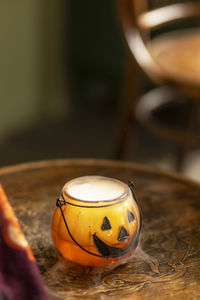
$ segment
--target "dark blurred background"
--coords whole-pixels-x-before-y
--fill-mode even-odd
[[[29,161],[59,158],[116,158],[119,128],[124,92],[126,60],[125,55],[126,48],[119,23],[116,1],[100,0],[102,1],[87,0],[83,1],[71,0],[66,1],[60,0],[28,1],[20,0],[16,2],[1,1],[1,14],[0,85],[0,99],[1,103],[0,118],[0,165],[4,166]],[[128,148],[124,159],[168,170],[174,170],[174,161],[176,153],[175,146],[158,138],[151,134],[140,124],[133,122]],[[199,180],[200,150],[189,154],[183,172],[187,176]],[[154,86],[143,74],[135,73],[136,77],[140,76],[139,90],[146,91]]]

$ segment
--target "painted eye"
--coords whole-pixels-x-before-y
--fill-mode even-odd
[[[107,217],[104,217],[103,222],[101,228],[101,230],[105,231],[103,230],[107,230],[111,229],[111,225]]]
[[[130,211],[128,211],[128,221],[129,223],[133,222],[135,218],[132,212]]]

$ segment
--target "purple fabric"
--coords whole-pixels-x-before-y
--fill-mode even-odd
[[[0,300],[4,299],[11,300],[47,300],[48,298],[40,273],[29,246],[24,237],[18,222],[1,186],[0,187]]]

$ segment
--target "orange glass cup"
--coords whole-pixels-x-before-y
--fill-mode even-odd
[[[86,176],[74,179],[65,184],[61,193],[61,197],[57,199],[57,203],[52,220],[52,238],[57,248],[65,258],[76,263],[87,266],[102,266],[116,263],[120,260],[127,258],[133,253],[137,246],[139,241],[139,236],[141,228],[141,215],[139,206],[134,191],[133,186],[130,182],[128,185],[116,179],[99,176]]]

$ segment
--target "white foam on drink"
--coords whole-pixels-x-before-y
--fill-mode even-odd
[[[125,193],[126,193],[126,185],[118,180],[106,177],[98,176],[84,176],[86,177],[81,177],[74,179],[66,184],[63,189],[63,190],[67,192],[68,195],[74,198],[84,201],[107,201],[119,198]]]

